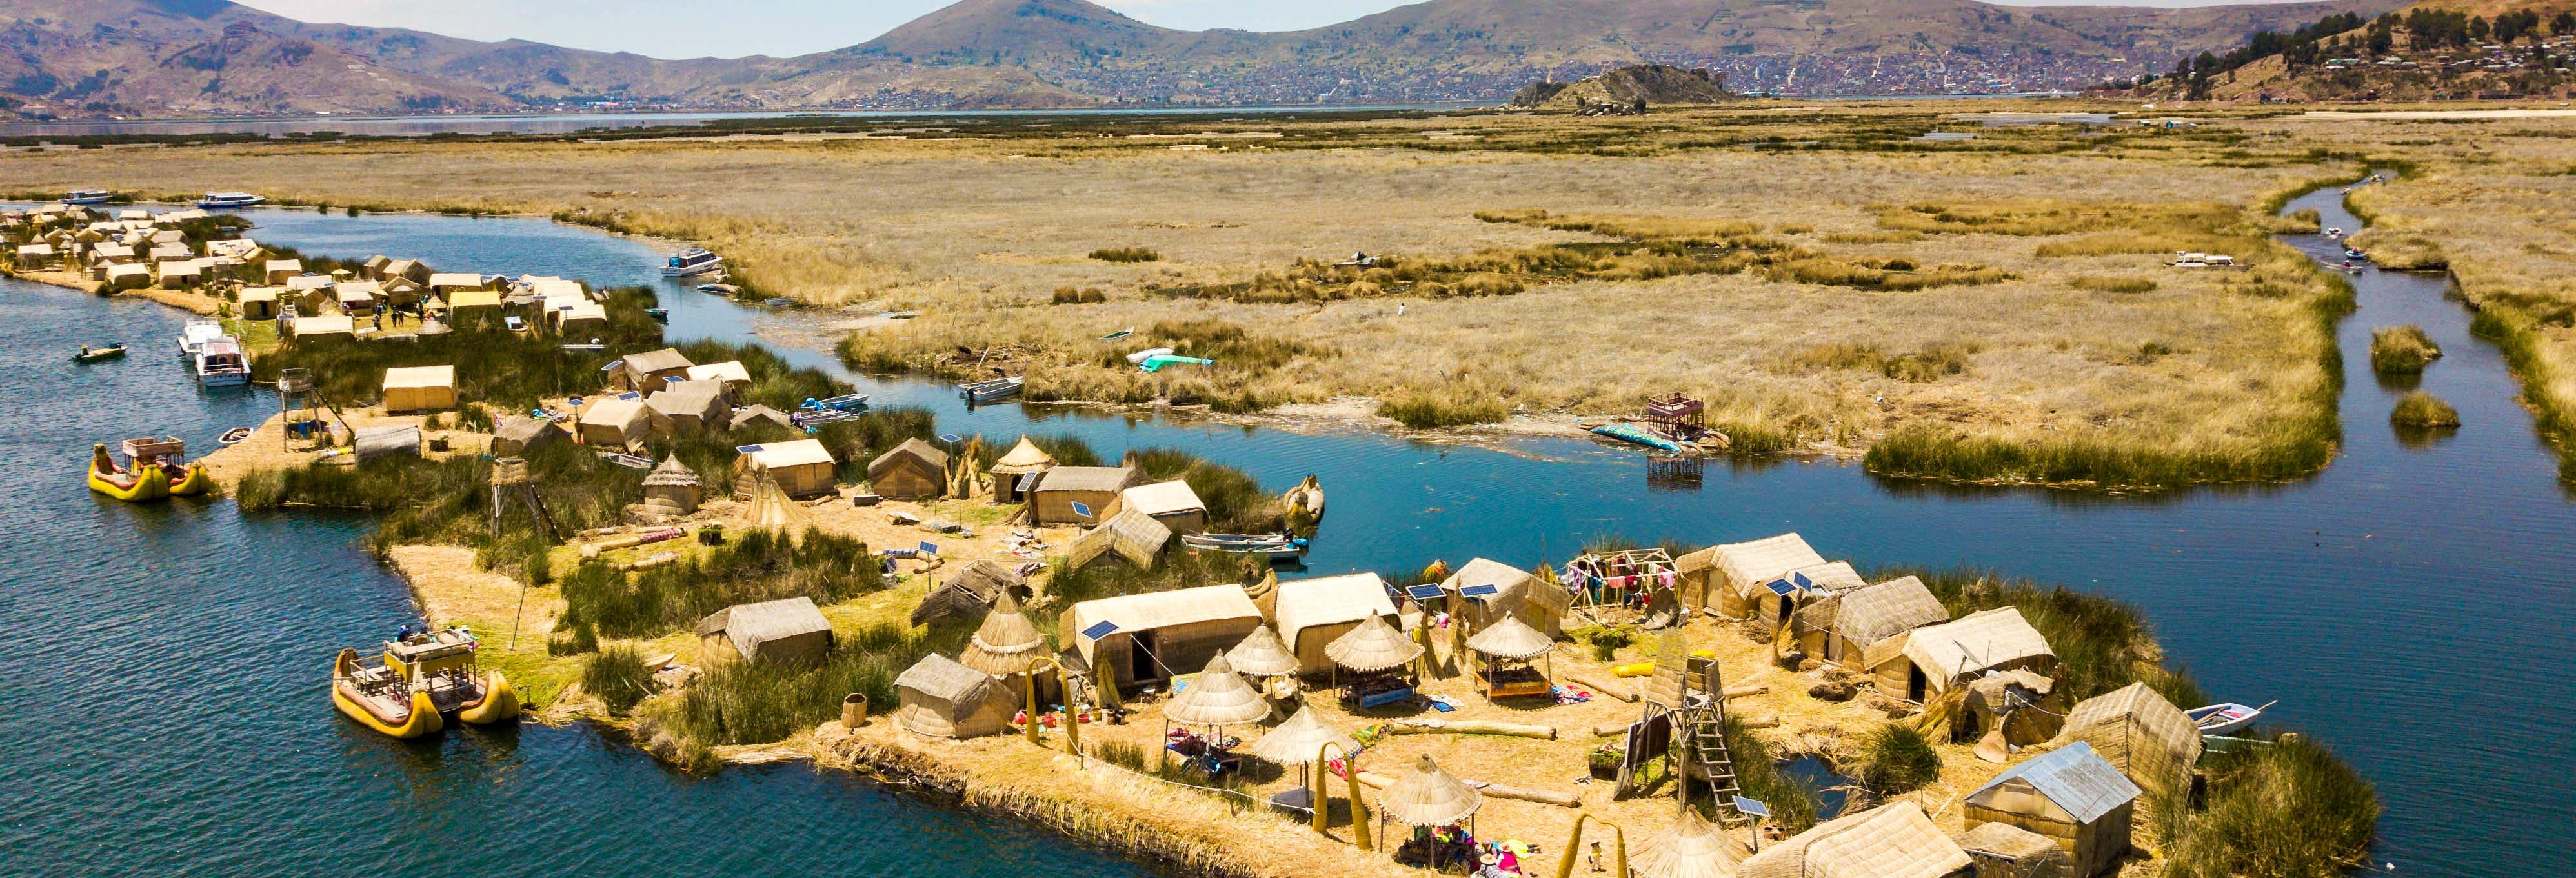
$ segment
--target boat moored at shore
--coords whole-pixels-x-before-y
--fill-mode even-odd
[[[78,189],[69,191],[60,201],[67,205],[89,205],[106,203],[114,199],[115,195],[112,191],[100,189]]]
[[[397,738],[412,738],[438,731],[451,722],[486,724],[515,720],[523,709],[515,689],[500,671],[480,671],[475,664],[480,640],[461,626],[415,633],[407,626],[395,639],[384,642],[381,654],[373,660],[361,659],[353,648],[344,648],[334,662],[333,702],[343,714],[376,731]]]
[[[722,269],[722,260],[720,256],[703,248],[692,247],[670,257],[661,270],[662,276],[671,278],[690,277],[715,272]]]
[[[201,209],[225,209],[257,206],[265,203],[265,197],[245,192],[209,192],[197,202],[196,206]]]

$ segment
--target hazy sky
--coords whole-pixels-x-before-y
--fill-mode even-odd
[[[858,44],[953,0],[637,0],[237,0],[247,5],[303,21],[411,28],[484,41],[517,38],[586,49],[631,51],[663,58],[758,55],[788,56]],[[1165,27],[1194,30],[1221,27],[1266,31],[1306,29],[1336,23],[1404,4],[1404,0],[1094,0],[1140,20]],[[2198,6],[2227,0],[2087,0],[2094,5]],[[1989,0],[2014,5],[2054,5],[2044,0]]]

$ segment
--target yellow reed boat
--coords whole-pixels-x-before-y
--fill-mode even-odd
[[[103,443],[94,444],[93,458],[86,475],[90,489],[114,498],[131,502],[140,502],[165,498],[170,495],[171,481],[158,466],[140,465],[131,470],[116,464]]]
[[[168,493],[173,496],[191,496],[207,494],[215,491],[215,480],[200,462],[190,462],[185,465],[184,475],[173,478],[169,481]]]
[[[442,730],[444,724],[429,694],[412,689],[406,681],[383,665],[363,665],[354,648],[344,648],[335,659],[332,698],[335,707],[344,715],[380,733],[399,739],[416,738]]]

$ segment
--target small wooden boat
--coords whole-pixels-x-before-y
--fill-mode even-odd
[[[227,430],[218,437],[219,444],[229,446],[236,444],[249,438],[255,430],[250,427],[235,427]]]
[[[668,309],[655,307],[643,309],[643,313],[656,320],[667,322],[669,315]]]
[[[960,384],[958,388],[961,396],[971,403],[980,403],[1014,396],[1020,393],[1024,385],[1024,379],[1020,377],[1008,377]]]
[[[1635,425],[1614,423],[1594,427],[1589,431],[1595,434],[1667,452],[1679,453],[1685,450],[1679,443]]]
[[[1183,544],[1197,549],[1262,555],[1271,560],[1292,560],[1302,555],[1309,545],[1307,540],[1283,534],[1260,535],[1242,534],[1202,534],[1183,534]]]
[[[1138,364],[1140,370],[1148,372],[1158,372],[1167,367],[1179,364],[1212,365],[1216,362],[1212,359],[1182,356],[1174,354],[1160,354],[1145,359]]]
[[[122,358],[127,352],[125,347],[119,343],[96,347],[84,345],[78,353],[72,358],[75,363],[93,363]]]
[[[2250,707],[2235,703],[2223,703],[2195,708],[2185,712],[2198,728],[2204,737],[2224,735],[2243,729],[2256,721],[2264,711],[2278,702],[2274,701],[2260,707]]]
[[[704,293],[732,296],[739,295],[742,291],[740,287],[734,285],[718,283],[709,283],[697,286],[695,290]]]
[[[801,410],[818,410],[865,411],[870,397],[865,394],[847,394],[818,400],[809,398],[797,407]]]
[[[415,690],[396,672],[380,663],[371,666],[362,664],[354,648],[343,648],[334,659],[332,701],[340,713],[377,732],[398,739],[416,738],[440,731],[445,725],[428,692]]]
[[[2346,248],[2343,254],[2344,258],[2349,259],[2358,260],[2367,258],[2365,253],[2356,249]]]

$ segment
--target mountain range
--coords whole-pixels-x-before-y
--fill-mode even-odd
[[[1658,63],[1715,70],[1737,90],[1819,95],[2075,89],[2115,76],[2170,68],[2175,58],[2232,47],[2256,29],[2284,30],[2339,10],[2373,15],[2403,6],[2402,0],[2362,0],[2166,9],[2139,7],[2007,7],[1966,0],[1431,0],[1323,28],[1297,32],[1179,31],[1152,26],[1083,0],[963,0],[851,47],[801,56],[671,60],[510,40],[487,43],[404,29],[300,22],[223,0],[0,0],[0,107],[22,116],[175,116],[554,109],[580,104],[709,109],[1070,107],[1148,104],[1340,104],[1502,100],[1534,80],[1570,81],[1628,64]]]

